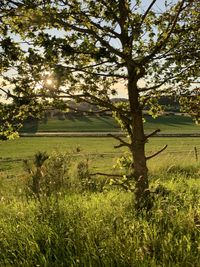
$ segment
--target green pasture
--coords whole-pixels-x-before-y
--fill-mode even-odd
[[[57,132],[100,132],[115,131],[119,131],[119,126],[118,126],[113,118],[109,116],[93,116],[73,115],[69,115],[64,119],[50,119],[25,123],[24,128],[21,130],[24,132],[35,132],[39,131],[44,132],[52,132],[50,131]]]
[[[127,150],[120,148],[115,149],[114,145],[118,144],[118,141],[111,137],[21,137],[14,140],[2,141],[0,143],[0,159],[6,158],[17,159],[29,157],[38,151],[46,151],[50,153],[53,151],[68,152],[72,153],[78,148],[80,149],[79,153],[98,154],[110,153],[113,154],[119,154]],[[180,154],[186,156],[187,152],[193,151],[194,147],[200,148],[200,138],[196,137],[154,137],[150,138],[146,146],[148,152],[158,149],[167,144],[168,146],[164,153],[175,153]]]
[[[109,170],[114,165],[117,158],[127,152],[125,148],[115,149],[114,147],[118,142],[110,137],[31,137],[22,137],[20,138],[0,143],[0,171],[4,172],[19,173],[22,169],[22,160],[27,159],[31,159],[36,152],[41,151],[45,151],[50,154],[54,152],[60,152],[69,154],[76,159],[80,157],[89,158],[93,167],[101,170]],[[194,147],[196,147],[200,159],[200,138],[196,137],[192,138],[161,138],[155,137],[150,139],[146,145],[147,155],[148,156],[161,149],[164,145],[168,145],[167,149],[160,155],[149,161],[149,166],[154,169],[163,164],[180,163],[184,164],[196,162]]]
[[[52,119],[37,121],[33,121],[25,124],[22,130],[22,132],[32,133],[40,131],[43,132],[78,132],[102,132],[117,131],[121,130],[113,118],[109,116],[91,116],[69,115],[64,119]],[[146,121],[144,125],[146,131],[149,132],[159,128],[162,133],[200,133],[200,127],[193,122],[191,118],[186,116],[180,115],[170,115],[168,116],[161,116],[155,119],[149,116],[145,116]]]
[[[144,125],[146,131],[150,131],[150,132],[156,129],[160,129],[161,131],[161,133],[180,133],[178,134],[185,133],[200,133],[200,126],[195,124],[191,117],[189,117],[181,115],[170,115],[166,116],[160,116],[155,119],[151,117],[150,116],[146,117],[146,121]]]

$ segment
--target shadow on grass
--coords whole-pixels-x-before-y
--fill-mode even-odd
[[[179,127],[181,125],[189,125],[194,122],[192,120],[190,117],[186,117],[182,116],[173,115],[171,116],[161,116],[155,119],[149,116],[145,116],[146,120],[148,123],[159,124],[170,125],[168,126]]]
[[[106,124],[115,128],[120,128],[117,123],[118,122],[114,122],[116,121],[111,117],[99,116],[98,119],[102,121]]]
[[[36,133],[38,130],[39,124],[39,120],[37,119],[32,119],[25,121],[25,122],[23,126],[20,131],[20,133]],[[47,123],[46,121],[45,123]]]

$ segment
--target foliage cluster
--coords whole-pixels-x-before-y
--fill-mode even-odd
[[[200,103],[200,88],[196,88],[196,89],[191,92],[193,93],[187,93],[180,98],[180,102],[182,105],[182,110],[185,112],[189,113],[193,118],[196,124],[200,124],[200,107],[199,109]]]

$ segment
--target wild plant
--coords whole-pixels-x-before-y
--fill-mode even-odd
[[[134,163],[133,165],[132,159],[129,154],[125,153],[124,155],[118,158],[117,157],[116,164],[113,166],[115,170],[116,169],[121,170],[122,174],[121,174],[114,176],[111,178],[109,183],[110,185],[119,186],[127,191],[129,191],[133,192],[135,189],[134,173],[132,172]]]
[[[42,197],[49,197],[53,195],[57,196],[62,193],[67,189],[69,177],[68,176],[68,171],[70,167],[70,163],[71,159],[68,155],[56,153],[49,156],[44,152],[39,152],[35,154],[33,162],[28,161],[24,161],[25,168],[29,175],[29,181],[27,186],[29,193],[38,199]]]
[[[43,182],[43,187],[44,193],[48,196],[61,194],[65,192],[70,186],[69,177],[68,173],[71,165],[71,158],[72,157],[67,154],[56,153],[52,155],[51,155],[48,160],[46,166],[46,171]]]
[[[29,187],[30,191],[33,193],[36,198],[38,198],[40,197],[41,189],[41,184],[42,180],[44,177],[44,164],[45,162],[49,157],[46,152],[37,152],[34,156],[33,164],[32,166],[29,164],[31,163],[26,160],[24,160],[24,162],[25,170],[30,174],[32,179],[31,184]]]
[[[96,187],[94,180],[90,174],[89,165],[89,160],[87,157],[86,160],[82,160],[77,163],[77,176],[79,183],[80,181],[81,190],[84,191],[95,191]]]

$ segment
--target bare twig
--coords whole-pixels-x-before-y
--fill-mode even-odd
[[[166,149],[168,145],[165,145],[162,149],[152,155],[148,157],[146,157],[146,160],[148,160],[156,156],[162,152]]]
[[[142,25],[149,12],[154,4],[155,4],[156,0],[153,0],[151,3],[142,17],[142,20],[140,25]]]
[[[111,134],[106,135],[114,138],[119,141],[120,141],[120,144],[113,147],[115,148],[124,147],[122,146],[130,147],[131,146],[130,143],[129,143],[125,141],[121,138],[118,136]]]

